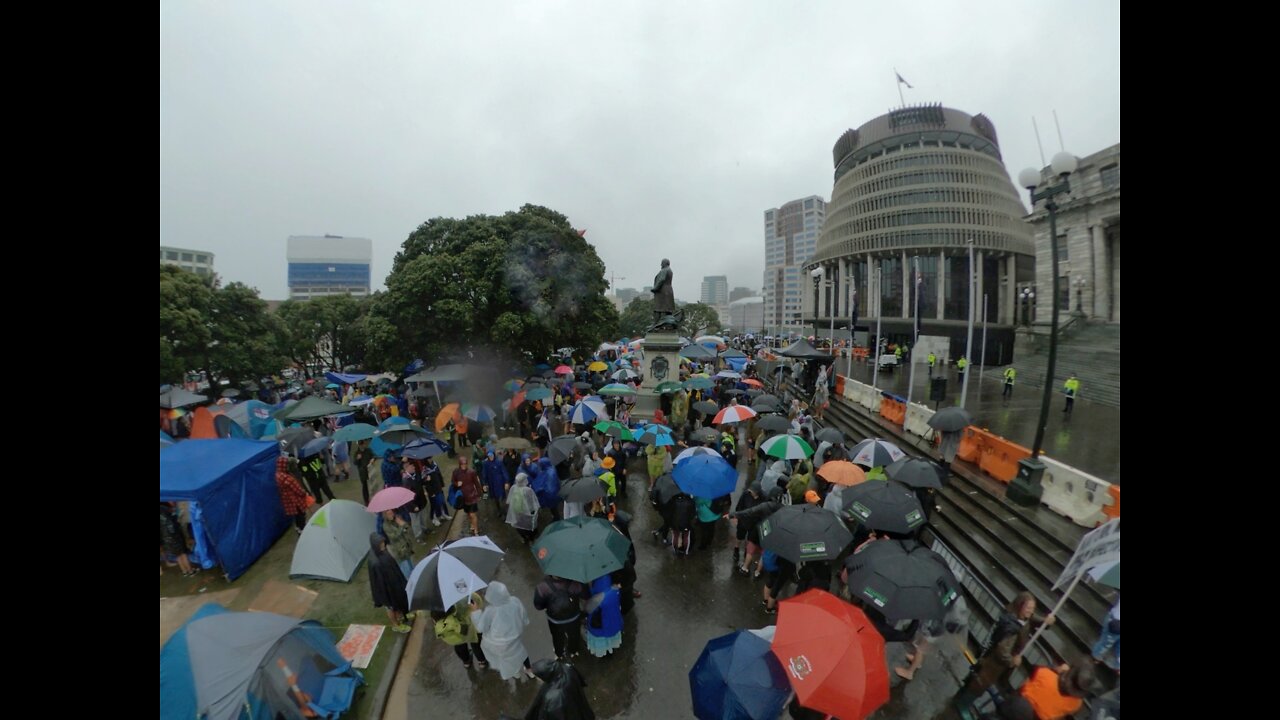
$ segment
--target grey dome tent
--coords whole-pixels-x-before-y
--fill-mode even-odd
[[[354,501],[335,499],[323,506],[310,518],[295,548],[290,571],[290,578],[326,579],[349,582],[368,553],[370,534],[376,531],[376,517],[362,505]]]

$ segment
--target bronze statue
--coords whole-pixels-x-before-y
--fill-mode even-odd
[[[646,333],[658,331],[678,331],[680,326],[683,322],[684,316],[684,310],[682,309],[672,313],[659,315],[655,312],[655,322],[646,331]]]
[[[675,312],[675,303],[672,283],[673,279],[673,274],[670,268],[670,263],[669,259],[662,259],[661,264],[661,269],[655,277],[651,291],[653,295],[653,309],[655,322],[659,320],[664,316]]]

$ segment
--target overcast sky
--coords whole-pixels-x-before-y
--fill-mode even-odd
[[[432,217],[500,214],[529,202],[554,208],[583,229],[622,288],[649,285],[664,255],[672,260],[677,298],[697,301],[702,276],[727,274],[730,286],[762,287],[764,210],[806,195],[832,195],[832,145],[842,132],[900,105],[893,68],[916,88],[904,91],[907,104],[936,102],[993,120],[1011,177],[1024,167],[1041,165],[1031,118],[1037,118],[1046,159],[1060,149],[1052,113],[1056,108],[1066,148],[1083,157],[1120,141],[1120,12],[1118,0],[940,2],[661,2],[635,1],[437,2],[397,0],[382,2],[165,0],[160,7],[160,244],[213,251],[218,275],[257,287],[265,299],[285,298],[287,236],[336,234],[372,238],[374,284],[381,288],[394,254],[415,226]]]

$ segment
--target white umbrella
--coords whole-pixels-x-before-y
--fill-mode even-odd
[[[484,588],[495,575],[502,556],[504,552],[486,536],[462,538],[439,548],[416,565],[408,579],[406,590],[409,597],[410,610],[424,609],[442,611],[448,610],[475,591]]]
[[[851,462],[869,467],[877,467],[886,466],[906,456],[904,452],[895,445],[879,438],[862,440],[849,451]]]

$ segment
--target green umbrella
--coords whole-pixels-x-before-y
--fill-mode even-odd
[[[370,439],[374,437],[376,428],[366,423],[356,423],[340,428],[333,436],[334,442],[349,442]]]
[[[656,386],[655,391],[654,389],[655,394],[673,393],[682,389],[681,383],[672,381],[665,381]]]
[[[599,390],[597,394],[604,395],[612,395],[617,396],[636,394],[636,389],[632,386],[619,383],[610,383]]]
[[[545,528],[532,547],[535,557],[545,573],[572,580],[587,583],[624,566],[632,542],[606,520],[580,515],[573,518],[552,523]]]
[[[814,451],[804,440],[794,435],[779,435],[765,441],[761,446],[766,455],[784,459],[804,459],[813,455]]]
[[[625,425],[617,421],[603,421],[594,425],[594,430],[625,441],[633,441],[634,437],[630,429]]]
[[[312,396],[276,412],[274,415],[277,419],[290,422],[300,422],[306,420],[335,415],[355,412],[358,408],[338,404],[322,398]]]

